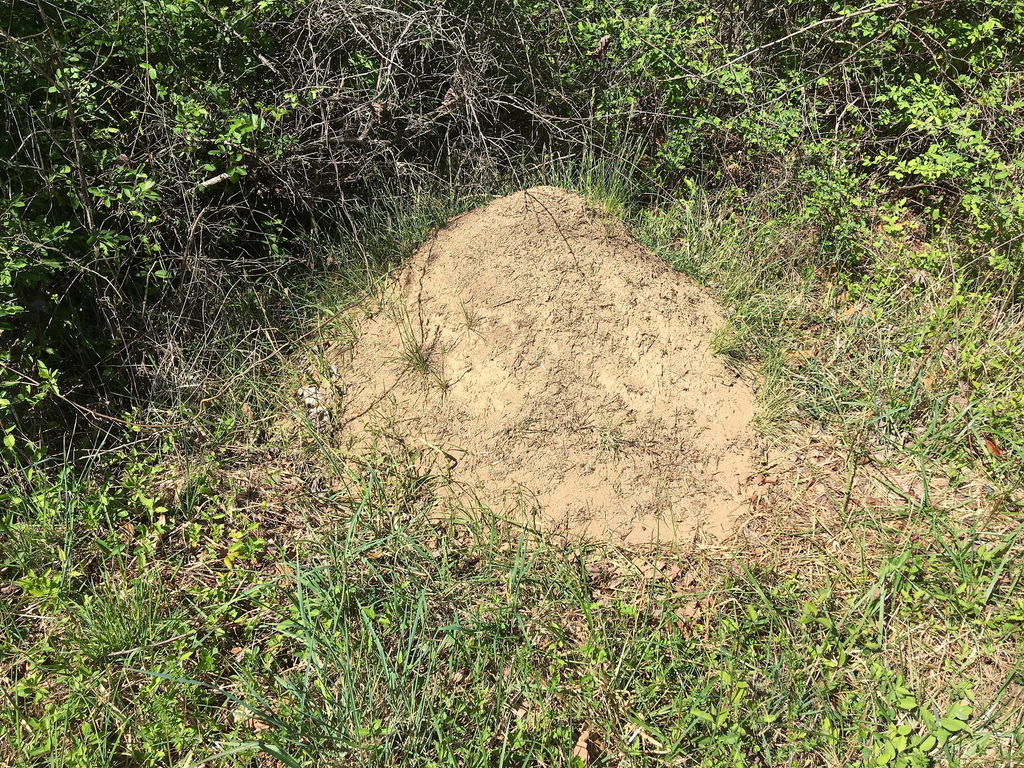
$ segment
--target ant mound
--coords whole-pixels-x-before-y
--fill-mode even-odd
[[[712,298],[632,239],[621,223],[595,213],[581,197],[554,187],[538,187],[503,198],[454,219],[431,238],[394,277],[390,292],[357,328],[358,341],[329,353],[345,378],[345,426],[340,435],[351,447],[394,440],[419,455],[435,453],[457,486],[492,509],[572,536],[629,543],[669,542],[727,535],[745,505],[746,486],[755,464],[755,437],[749,425],[756,403],[751,389],[710,352],[710,338],[724,321]]]

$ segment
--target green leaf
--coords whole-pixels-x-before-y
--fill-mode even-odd
[[[882,750],[878,755],[876,759],[879,765],[885,765],[892,761],[892,759],[896,757],[896,752],[892,744],[887,742]]]
[[[951,706],[947,712],[947,717],[963,721],[965,721],[970,717],[973,712],[973,708],[969,705],[961,703],[956,703]]]
[[[939,720],[941,727],[952,733],[958,732],[964,730],[969,730],[968,725],[964,722],[955,718],[946,717]]]

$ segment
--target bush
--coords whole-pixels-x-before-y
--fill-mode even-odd
[[[1024,261],[1020,225],[1024,194],[1020,190],[1024,105],[1024,4],[961,0],[899,3],[873,2],[857,7],[841,3],[736,4],[725,0],[705,0],[696,3],[592,2],[576,4],[579,46],[595,53],[583,61],[587,76],[605,85],[596,89],[599,110],[610,116],[626,114],[622,129],[643,134],[661,162],[663,179],[673,189],[684,176],[703,186],[732,186],[749,192],[766,185],[783,190],[805,220],[823,225],[825,238],[834,237],[840,257],[857,256],[848,222],[875,218],[893,226],[909,211],[927,216],[938,230],[949,228],[973,243],[985,266],[1001,274],[1011,292],[1017,290]]]
[[[640,188],[652,199],[718,187],[742,215],[765,216],[751,201],[773,199],[771,213],[814,239],[805,268],[841,271],[865,265],[885,238],[953,237],[962,278],[1009,306],[1019,300],[1024,269],[1024,192],[1020,191],[1024,4],[966,0],[848,5],[838,3],[736,4],[726,0],[690,3],[586,0],[557,4],[523,0],[499,6],[460,1],[393,0],[368,6],[353,0],[247,0],[216,8],[197,0],[24,0],[0,12],[4,114],[0,143],[7,200],[0,209],[0,412],[7,432],[60,383],[81,402],[93,394],[104,412],[146,403],[199,399],[227,349],[265,336],[287,284],[321,266],[307,245],[311,231],[361,228],[357,213],[368,203],[424,184],[490,190],[509,177],[521,177],[524,158],[639,149]]]
[[[62,372],[66,387],[86,385],[91,392],[134,395],[122,405],[180,395],[214,368],[221,351],[210,341],[244,337],[252,315],[265,325],[268,305],[290,275],[314,265],[305,243],[311,231],[348,226],[351,203],[395,194],[426,180],[498,176],[535,145],[547,142],[554,119],[542,110],[544,73],[533,65],[523,66],[537,30],[521,24],[514,38],[515,8],[497,16],[473,3],[390,2],[371,7],[349,0],[250,0],[215,9],[198,0],[41,0],[15,4],[2,13],[4,112],[0,149],[10,200],[0,212],[0,317],[6,378],[1,411],[38,402],[41,367]]]

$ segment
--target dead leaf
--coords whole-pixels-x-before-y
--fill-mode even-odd
[[[844,309],[839,315],[840,318],[846,319],[863,313],[863,306],[859,304],[851,304]]]
[[[600,38],[596,47],[590,55],[591,58],[595,60],[601,60],[605,58],[607,54],[607,50],[612,40],[612,35],[605,35]]]
[[[255,719],[251,719],[246,722],[247,724],[252,731],[258,733],[271,729],[271,725],[261,720]]]
[[[685,607],[675,609],[675,613],[677,617],[685,621],[694,618],[698,613],[700,609],[699,602],[694,602]]]
[[[590,733],[589,729],[584,728],[576,742],[572,752],[573,756],[579,758],[584,766],[589,765],[590,759],[590,749],[589,747]]]
[[[995,440],[989,437],[982,438],[983,439],[986,450],[991,455],[997,458],[1001,458],[1006,454],[995,441]]]
[[[786,359],[788,364],[795,366],[801,366],[807,363],[816,357],[817,353],[814,348],[802,348],[804,349],[791,350],[786,353]]]

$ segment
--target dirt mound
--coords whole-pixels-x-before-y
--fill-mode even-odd
[[[594,213],[581,197],[556,188],[538,187],[509,196],[455,219],[429,240],[396,276],[392,292],[358,329],[358,341],[332,352],[346,385],[343,438],[350,447],[385,437],[447,457],[453,478],[492,507],[513,514],[535,514],[542,525],[589,537],[636,542],[690,538],[702,531],[721,536],[744,506],[746,483],[753,470],[754,436],[748,425],[756,407],[753,392],[710,352],[709,339],[723,321],[712,299],[633,240],[620,223]]]

